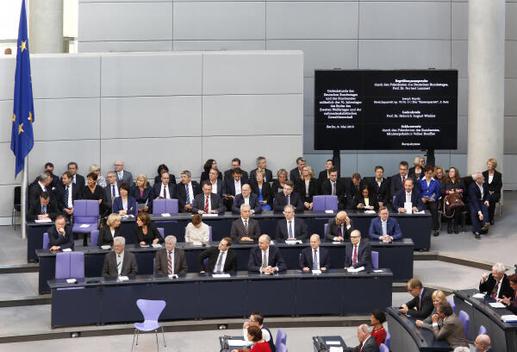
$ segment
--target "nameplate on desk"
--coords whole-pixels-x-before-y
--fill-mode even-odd
[[[72,252],[72,249],[70,248],[66,248],[62,249],[62,252]]]
[[[365,210],[364,213],[367,214],[375,214],[377,213],[373,210]]]
[[[330,346],[329,351],[330,352],[343,352],[343,348],[341,347],[334,346]]]
[[[52,220],[48,218],[49,219],[37,219],[36,218],[35,223],[51,223],[52,221]]]
[[[111,246],[109,245],[103,245],[102,244],[101,249],[106,250],[110,250],[111,248]]]
[[[164,217],[171,217],[171,214],[169,213],[161,213],[161,216]]]
[[[503,304],[499,302],[492,302],[488,304],[493,308],[505,308],[507,307]]]
[[[88,228],[92,225],[86,224],[82,224],[81,223],[80,228]]]
[[[300,240],[296,240],[296,239],[294,240],[287,240],[284,242],[288,245],[291,245],[302,244],[302,241]]]
[[[154,244],[152,244],[152,247],[155,248],[162,248],[162,245],[158,243]]]
[[[213,276],[211,277],[216,278],[229,278],[232,276],[228,273],[215,273],[211,275]]]
[[[228,347],[245,347],[250,345],[252,344],[248,341],[237,339],[230,339],[227,341]]]
[[[486,295],[483,293],[477,293],[471,296],[474,298],[479,299],[484,299]]]
[[[117,281],[121,282],[128,281],[129,279],[129,277],[127,276],[118,276]]]
[[[501,316],[501,320],[506,323],[513,323],[517,322],[517,315],[513,315],[513,314],[511,315],[503,315]]]
[[[73,284],[77,283],[77,280],[74,278],[69,278],[71,279],[66,279],[66,282],[69,284]]]
[[[362,267],[354,268],[352,267],[346,268],[347,272],[352,273],[357,273],[365,270],[364,266],[360,266]]]
[[[312,274],[315,275],[321,275],[322,273],[322,271],[320,270],[312,270]]]
[[[180,277],[176,274],[172,274],[174,275],[168,275],[168,278],[171,279],[177,279]]]
[[[325,213],[328,214],[332,214],[335,212],[332,210],[325,210]]]
[[[203,216],[201,217],[218,217],[219,214],[215,213],[216,214],[212,213],[206,213],[201,215]]]

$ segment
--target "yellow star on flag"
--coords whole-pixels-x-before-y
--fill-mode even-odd
[[[14,122],[16,121],[16,116],[14,113],[11,118],[11,121]]]
[[[20,134],[24,132],[23,127],[23,123],[21,123],[20,125],[19,123],[18,130],[18,134]]]
[[[22,54],[23,52],[23,51],[27,49],[26,46],[26,41],[21,41],[20,47]]]

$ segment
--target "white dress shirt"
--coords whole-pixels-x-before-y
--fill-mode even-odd
[[[235,194],[236,195],[240,194],[241,192],[241,180],[235,181],[237,180],[234,180]]]
[[[73,200],[72,193],[73,183],[71,183],[67,186],[65,186],[65,190],[68,189],[68,196],[66,202],[66,208],[71,209],[73,208]]]
[[[217,180],[213,183],[212,184],[212,193],[216,194],[218,193],[217,189],[218,191],[217,183],[218,181]]]
[[[123,264],[124,255],[124,252],[123,252],[119,254],[116,254],[116,261],[118,274],[120,277],[121,273]]]
[[[169,185],[165,186],[162,182],[160,192],[160,197],[162,197],[164,193],[164,187],[165,189],[165,199],[170,199],[170,192]]]

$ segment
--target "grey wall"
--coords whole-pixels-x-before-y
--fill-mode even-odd
[[[34,179],[46,161],[54,161],[58,172],[64,171],[68,161],[74,160],[79,163],[80,173],[84,174],[91,163],[100,164],[104,173],[112,168],[114,159],[124,159],[128,170],[154,177],[157,165],[165,161],[177,176],[182,169],[192,170],[194,177],[199,177],[204,161],[210,157],[218,160],[221,168],[227,169],[234,154],[242,158],[244,169],[252,169],[257,154],[266,155],[272,169],[294,165],[294,159],[302,154],[303,54],[299,51],[234,51],[230,52],[202,52],[123,54],[32,55],[31,59],[35,105],[35,146],[30,155],[30,180]],[[2,58],[0,64],[0,117],[0,163],[3,175],[0,179],[0,222],[11,213],[13,188],[21,179],[14,179],[14,158],[10,149],[10,141],[13,83],[15,60]]]
[[[314,69],[334,68],[338,67],[347,69],[362,68],[390,69],[395,68],[457,68],[460,74],[459,93],[459,145],[456,151],[441,151],[437,159],[444,166],[455,165],[462,170],[466,170],[467,134],[467,63],[468,1],[424,0],[374,1],[370,0],[304,1],[282,1],[150,0],[144,1],[80,0],[79,13],[79,51],[143,51],[247,49],[299,49],[304,51],[304,152],[308,160],[319,169],[330,153],[313,150],[313,111]],[[514,166],[517,161],[517,139],[513,137],[517,132],[517,0],[510,0],[506,8],[507,45],[506,66],[505,146],[505,183],[507,188],[517,188],[517,170]],[[343,171],[346,175],[356,170],[369,175],[373,164],[381,163],[386,166],[388,173],[394,173],[399,159],[412,159],[415,153],[349,152],[343,154],[344,160]]]

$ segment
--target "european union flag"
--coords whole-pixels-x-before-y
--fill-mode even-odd
[[[16,69],[15,76],[14,99],[12,121],[12,125],[11,148],[16,158],[15,177],[24,167],[24,160],[33,147],[34,143],[34,139],[32,123],[34,122],[34,113],[29,51],[29,46],[27,30],[27,22],[25,4],[25,0],[22,0],[17,46]]]

